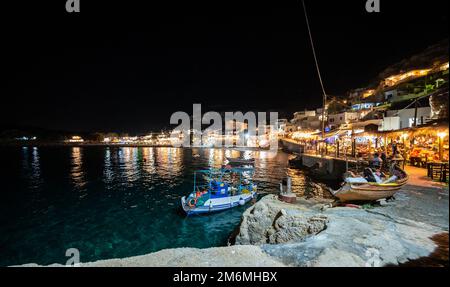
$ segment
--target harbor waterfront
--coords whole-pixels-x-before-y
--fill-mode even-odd
[[[375,277],[371,270],[354,271],[352,267],[380,267],[390,273],[389,267],[432,267],[434,275],[425,277],[415,268],[407,268],[411,274],[391,274],[404,285],[419,278],[433,278],[449,267],[449,219],[450,147],[449,87],[450,64],[447,5],[450,1],[432,0],[419,2],[375,0],[345,1],[259,1],[187,2],[123,1],[119,3],[78,0],[65,0],[56,5],[51,1],[11,1],[5,6],[3,42],[6,49],[2,65],[7,72],[2,89],[0,121],[0,154],[3,160],[0,175],[0,267],[18,279],[32,278],[37,283],[37,276],[22,276],[16,272],[44,273],[46,283],[61,282],[46,272],[86,273],[82,267],[141,267],[146,282],[175,287],[189,285],[289,286],[311,271],[322,284],[335,284],[341,280],[363,283]],[[99,280],[128,281],[138,278],[108,268],[108,275],[93,276]],[[94,282],[73,274],[63,275],[65,281],[80,285]]]
[[[8,166],[1,174],[3,184],[0,223],[1,266],[29,263],[48,264],[66,262],[65,251],[69,248],[78,248],[82,262],[113,258],[120,258],[145,254],[167,248],[184,247],[194,247],[201,248],[226,245],[229,235],[238,226],[242,214],[249,204],[216,214],[186,218],[180,208],[180,198],[192,191],[194,170],[204,168],[219,168],[227,157],[253,156],[255,160],[255,179],[260,194],[277,192],[280,180],[289,174],[293,180],[293,191],[300,195],[310,191],[314,193],[315,183],[298,170],[290,169],[287,164],[288,154],[279,152],[275,158],[266,157],[268,151],[243,151],[220,149],[149,147],[69,147],[65,146],[31,147],[2,147],[1,152]]]

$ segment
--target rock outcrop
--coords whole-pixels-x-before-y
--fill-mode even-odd
[[[320,232],[326,228],[326,224],[328,220],[326,216],[320,215],[313,215],[306,213],[293,213],[288,209],[284,209],[274,203],[278,202],[274,195],[268,195],[265,200],[259,202],[244,213],[242,222],[240,227],[240,231],[236,238],[236,244],[255,244],[257,245],[267,243],[274,244],[294,242],[303,240],[308,236],[316,234]]]
[[[260,245],[265,252],[289,266],[383,266],[389,264],[398,264],[413,259],[429,255],[436,246],[430,237],[434,234],[442,232],[441,228],[396,215],[391,217],[390,212],[395,206],[386,205],[369,209],[359,209],[344,207],[324,208],[328,203],[302,199],[296,204],[288,204],[281,202],[274,196],[268,195],[244,213],[239,234],[236,238],[236,244],[253,244]]]

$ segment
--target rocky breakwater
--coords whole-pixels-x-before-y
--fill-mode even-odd
[[[435,243],[430,239],[433,235],[444,232],[449,232],[440,227],[401,216],[396,209],[396,201],[390,202],[380,206],[367,209],[358,209],[346,207],[331,207],[331,200],[299,199],[296,204],[289,204],[279,201],[275,195],[267,195],[244,213],[239,232],[235,240],[236,245],[246,245],[250,244],[260,246],[264,252],[289,266],[381,266],[393,264],[397,265],[411,260],[429,255],[436,247]]]

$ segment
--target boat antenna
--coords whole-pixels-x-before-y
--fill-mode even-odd
[[[303,9],[306,21],[309,36],[313,54],[316,68],[318,75],[323,94],[323,98],[322,117],[322,139],[324,139],[325,127],[325,109],[327,97],[323,83],[319,67],[316,53],[311,31],[308,18],[305,2],[306,1],[302,0]]]

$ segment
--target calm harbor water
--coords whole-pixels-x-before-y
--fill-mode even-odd
[[[2,184],[0,207],[0,266],[29,263],[49,264],[66,262],[65,251],[69,248],[78,248],[82,262],[113,258],[119,258],[145,254],[166,248],[185,247],[208,247],[225,245],[229,235],[238,224],[242,213],[249,205],[207,216],[186,217],[180,210],[179,198],[192,190],[194,170],[222,166],[226,156],[256,157],[254,181],[258,183],[259,192],[277,192],[280,180],[287,175],[293,176],[293,191],[301,194],[310,187],[310,181],[301,171],[290,169],[287,165],[288,154],[279,152],[275,158],[269,158],[266,151],[244,151],[212,149],[106,147],[10,147],[0,149],[4,168],[0,176]]]

